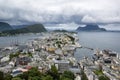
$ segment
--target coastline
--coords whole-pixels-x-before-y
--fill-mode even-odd
[[[23,68],[28,66],[35,67],[39,67],[41,72],[45,72],[51,69],[51,67],[49,66],[55,65],[58,70],[59,73],[63,73],[64,71],[69,70],[73,72],[74,74],[84,72],[88,79],[92,76],[93,79],[98,79],[99,77],[100,76],[95,73],[95,70],[99,70],[100,68],[99,64],[100,66],[101,64],[103,68],[110,70],[110,68],[106,67],[106,65],[113,68],[112,70],[118,77],[120,75],[116,73],[115,73],[114,68],[116,64],[115,62],[114,65],[110,65],[106,64],[106,60],[111,60],[111,62],[115,61],[119,61],[120,58],[117,56],[115,52],[113,52],[105,50],[97,50],[94,48],[87,47],[83,45],[80,44],[79,41],[78,35],[74,33],[62,32],[52,32],[48,33],[43,33],[42,36],[38,35],[38,36],[33,38],[29,43],[29,41],[22,45],[15,45],[2,48],[1,50],[4,55],[1,56],[0,59],[1,57],[0,63],[1,61],[0,67],[1,65],[0,70],[4,72],[4,73],[9,72],[11,72],[11,76],[15,76],[22,73],[14,74],[14,72],[19,70],[24,71],[28,71],[28,69],[25,69]],[[83,58],[79,60],[79,59],[77,60],[76,56],[77,56],[75,52],[78,49],[85,49],[96,52],[94,53],[96,54],[91,54],[93,56],[87,56],[81,57]],[[102,73],[103,77],[105,75],[107,79],[111,77],[105,74],[107,74],[109,73],[103,69],[101,73]],[[76,77],[81,77],[81,75],[77,75]],[[112,53],[112,54],[113,57],[110,56],[111,54]],[[103,51],[108,51],[105,53]],[[109,53],[110,55],[106,54],[107,53]],[[25,58],[25,62],[24,63],[24,58]],[[82,53],[77,52],[80,54]],[[7,53],[9,54],[4,54]],[[91,53],[87,53],[89,54]],[[23,61],[21,61],[22,59]],[[26,61],[27,59],[27,63]],[[116,62],[118,63],[120,62]],[[16,63],[16,67],[15,65]],[[75,71],[76,70],[78,71]],[[89,75],[90,74],[92,75]]]

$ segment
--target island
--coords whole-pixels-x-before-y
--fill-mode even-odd
[[[84,27],[79,27],[75,30],[78,32],[83,31],[106,31],[106,29],[102,28],[101,28],[96,24],[88,24]]]

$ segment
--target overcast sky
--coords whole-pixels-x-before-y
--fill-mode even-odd
[[[57,27],[68,29],[74,29],[81,25],[89,23],[96,23],[100,25],[102,27],[104,27],[108,29],[115,29],[120,30],[120,0],[0,0],[0,21],[4,21],[10,23],[11,25],[20,24],[25,24],[38,23],[42,23],[46,25],[48,27],[56,28]]]

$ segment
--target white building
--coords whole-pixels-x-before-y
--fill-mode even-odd
[[[10,57],[9,59],[9,55],[7,56],[2,58],[1,61],[2,62],[4,62],[9,61]]]
[[[63,73],[65,71],[69,70],[69,61],[63,60],[55,60],[54,63],[55,65],[58,69],[59,73]]]

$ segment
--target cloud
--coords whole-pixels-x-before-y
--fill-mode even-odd
[[[116,30],[120,31],[120,24],[109,24],[105,25],[100,25],[101,28],[106,28],[108,30]]]
[[[46,24],[50,23],[59,24],[66,24],[73,23],[77,24],[94,23],[109,24],[120,23],[120,11],[119,3],[120,5],[120,0],[0,0],[0,21],[5,21],[11,24],[21,24],[38,23],[42,23]]]
[[[75,23],[71,22],[73,23],[69,23],[57,24],[47,24],[45,25],[47,29],[53,30],[58,29],[64,30],[62,29],[69,30],[76,30],[79,25]]]
[[[96,20],[92,17],[88,15],[87,15],[83,17],[81,21],[85,23],[96,23]]]

